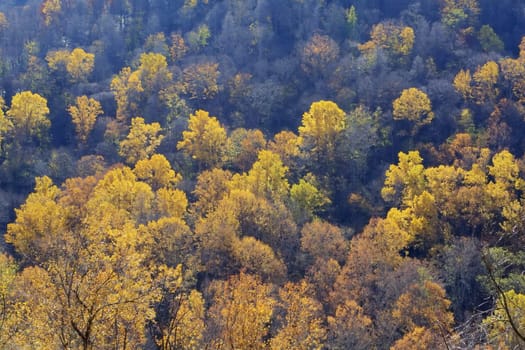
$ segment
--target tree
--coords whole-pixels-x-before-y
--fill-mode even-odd
[[[238,349],[267,349],[266,340],[269,329],[269,325],[273,312],[275,301],[271,296],[271,285],[262,283],[257,277],[242,272],[224,281],[216,281],[210,288],[214,295],[213,302],[209,310],[209,316],[214,326],[211,330],[211,343],[213,347],[231,350]]]
[[[151,186],[154,191],[156,191],[161,188],[173,188],[176,184],[182,180],[182,176],[174,171],[165,156],[161,154],[153,154],[150,158],[137,161],[133,170],[138,179],[147,183]]]
[[[476,103],[481,105],[490,102],[494,103],[499,93],[498,89],[495,86],[498,81],[499,77],[499,67],[497,63],[493,61],[489,61],[483,65],[477,68],[472,77],[475,84],[473,90],[473,94]]]
[[[42,139],[45,138],[47,131],[52,124],[48,118],[49,110],[47,106],[47,100],[38,94],[35,94],[29,91],[23,91],[13,96],[10,109],[5,113],[13,125],[16,136],[19,141],[24,141],[24,139],[34,137],[38,139]]]
[[[55,20],[61,12],[62,10],[61,4],[61,0],[45,0],[42,4],[41,11],[42,17],[43,15],[45,25],[48,26]]]
[[[354,300],[347,300],[342,304],[337,306],[334,316],[328,316],[328,332],[327,341],[328,349],[338,350],[349,349],[368,349],[373,343],[372,333],[371,331],[372,321],[369,317],[365,315],[363,310]]]
[[[395,303],[396,293],[388,294],[387,285],[387,279],[402,266],[405,260],[404,255],[410,241],[410,237],[408,233],[401,229],[395,221],[387,219],[372,218],[362,233],[353,237],[350,243],[350,248],[345,263],[336,279],[333,290],[330,296],[330,301],[334,309],[345,302],[350,295],[363,309],[365,313],[371,317],[377,316],[384,308],[385,303]]]
[[[136,71],[132,72],[130,67],[125,67],[120,72],[120,73],[113,78],[110,85],[111,90],[115,95],[115,99],[117,104],[116,119],[123,122],[138,112],[139,104],[142,92],[144,92],[144,88],[143,88],[139,73]]]
[[[206,170],[200,173],[197,178],[197,183],[193,192],[197,199],[193,206],[197,215],[201,217],[205,217],[209,213],[217,208],[221,199],[229,192],[230,188],[229,183],[233,175],[231,172],[217,168],[210,170]]]
[[[13,125],[11,121],[7,118],[4,112],[5,105],[5,101],[1,96],[0,99],[0,152],[4,152],[4,141],[9,131],[12,129]]]
[[[47,259],[53,252],[55,242],[53,234],[57,232],[62,232],[67,230],[66,219],[68,217],[66,209],[57,203],[57,199],[61,191],[53,184],[51,179],[47,177],[41,178],[37,178],[34,190],[27,198],[24,204],[19,208],[15,210],[16,216],[16,220],[8,225],[5,237],[6,242],[12,244],[18,253],[22,255],[23,259],[29,263],[40,262]]]
[[[259,151],[265,148],[267,143],[263,133],[259,129],[251,130],[247,130],[243,128],[238,128],[232,131],[228,139],[228,158],[231,163],[238,168],[245,171],[251,167],[256,160]]]
[[[226,130],[219,122],[216,117],[210,117],[208,112],[202,110],[198,110],[190,116],[188,123],[188,130],[182,132],[183,139],[177,143],[177,149],[182,150],[193,158],[197,160],[207,167],[213,167],[222,163],[227,140]]]
[[[416,88],[410,88],[402,91],[400,97],[393,101],[393,114],[394,120],[407,120],[413,124],[411,136],[415,136],[420,127],[431,122],[434,116],[432,109],[431,102],[426,94],[422,91]]]
[[[218,80],[220,73],[218,69],[219,65],[218,63],[207,62],[203,63],[199,63],[190,65],[183,70],[183,78],[181,88],[182,92],[189,95],[189,99],[193,99],[204,100],[211,99],[216,96],[219,91],[219,87]]]
[[[70,51],[64,49],[49,51],[44,59],[48,62],[48,67],[53,71],[61,71],[65,72],[70,56]]]
[[[320,220],[315,220],[304,225],[301,231],[301,250],[309,256],[312,264],[317,259],[325,259],[323,260],[333,259],[337,261],[342,265],[344,262],[348,254],[348,243],[343,235],[342,230],[338,227]]]
[[[165,34],[162,32],[152,34],[148,35],[144,44],[144,48],[146,52],[151,52],[160,54],[164,56],[168,56],[169,47],[168,47]]]
[[[168,69],[166,57],[159,53],[144,53],[139,57],[140,64],[137,69],[137,73],[139,76],[145,93],[150,95],[155,92],[157,92],[166,87],[172,80],[172,74]]]
[[[153,206],[155,195],[150,186],[143,182],[137,180],[135,175],[131,169],[127,167],[121,166],[110,170],[98,181],[91,194],[89,200],[86,204],[89,215],[87,219],[91,225],[95,227],[112,228],[117,228],[122,226],[131,220],[136,223],[143,223],[147,222],[151,215],[151,210]]]
[[[480,11],[479,5],[477,0],[445,0],[442,7],[441,12],[441,21],[446,25],[454,29],[460,28],[464,28],[472,26],[477,21]]]
[[[238,240],[239,230],[240,224],[236,214],[231,207],[225,207],[222,201],[217,207],[217,209],[211,212],[203,218],[197,221],[195,225],[195,234],[202,245],[201,260],[207,274],[212,276],[219,277],[227,276],[232,273],[236,272],[238,268],[238,263],[234,260],[233,253],[234,247]]]
[[[124,344],[133,348],[142,347],[146,341],[145,326],[156,316],[152,305],[160,299],[160,286],[178,279],[177,271],[162,265],[153,266],[149,264],[152,254],[152,237],[145,231],[136,228],[150,207],[154,195],[148,185],[137,181],[129,168],[115,168],[98,181],[94,177],[67,182],[63,193],[47,178],[38,178],[35,190],[17,212],[17,219],[8,229],[6,240],[13,243],[18,253],[34,265],[25,269],[18,280],[16,297],[32,311],[32,316],[27,319],[21,345],[46,343],[44,349],[62,348],[96,349],[120,348]]]
[[[421,251],[427,251],[437,244],[443,242],[443,233],[440,229],[440,224],[438,218],[438,209],[436,206],[434,196],[426,191],[423,191],[420,195],[416,195],[407,203],[407,207],[402,210],[395,208],[390,209],[387,215],[387,219],[395,221],[401,229],[408,233],[410,237],[410,246]]]
[[[187,34],[187,40],[192,51],[197,51],[204,47],[208,45],[208,41],[211,36],[211,33],[208,26],[205,24],[203,24]]]
[[[17,300],[16,295],[17,266],[12,258],[4,253],[0,253],[0,347],[7,349],[13,348],[17,345],[24,345],[18,343],[18,340],[23,337],[24,332],[25,320],[30,317],[30,311],[24,303]]]
[[[294,133],[290,131],[285,130],[278,133],[274,136],[273,140],[268,142],[268,149],[274,153],[278,154],[283,162],[288,167],[293,170],[295,163],[298,159],[300,155],[300,140],[298,136]]]
[[[166,308],[167,320],[163,324],[160,319],[156,323],[161,333],[155,340],[161,350],[183,349],[188,350],[197,350],[203,348],[202,340],[205,327],[204,316],[204,300],[200,292],[192,290],[188,293],[181,290],[181,285],[176,288],[172,288],[167,291],[164,302],[160,304]]]
[[[415,327],[414,329],[407,333],[400,339],[399,339],[389,348],[392,350],[416,350],[425,348],[436,348],[442,345],[441,341],[437,341],[436,336],[433,332],[428,329],[424,327]]]
[[[478,35],[478,39],[483,50],[483,51],[488,52],[492,51],[497,52],[501,52],[504,48],[504,44],[503,42],[489,25],[483,25],[479,30]]]
[[[345,113],[333,102],[324,100],[312,103],[309,111],[303,114],[302,124],[299,128],[299,136],[301,139],[301,144],[302,148],[309,152],[313,153],[315,162],[319,165],[324,164],[334,159],[335,155],[335,150],[339,135],[345,128]]]
[[[411,151],[407,153],[400,152],[398,156],[399,160],[398,165],[390,165],[389,169],[386,172],[386,176],[384,186],[381,192],[382,197],[387,201],[391,201],[397,204],[402,203],[406,205],[411,200],[417,195],[421,194],[424,189],[425,183],[425,179],[423,174],[424,170],[421,157],[418,151]]]
[[[359,50],[366,55],[373,55],[377,49],[382,49],[391,57],[398,60],[409,55],[411,52],[414,44],[415,38],[414,30],[411,27],[398,25],[391,22],[383,22],[373,26],[370,34],[371,38],[370,41],[358,46]]]
[[[279,283],[285,280],[286,274],[286,267],[281,259],[277,257],[272,248],[268,245],[251,236],[244,236],[233,245],[233,255],[235,259],[240,265],[241,271],[261,277],[263,281],[267,282],[270,281],[275,283]]]
[[[70,54],[67,61],[66,68],[67,71],[74,82],[82,82],[87,81],[88,76],[93,71],[95,58],[95,54],[85,52],[82,48],[74,48]]]
[[[102,108],[99,102],[93,98],[89,98],[86,96],[81,96],[76,98],[76,105],[72,105],[68,107],[68,111],[70,114],[75,127],[78,138],[82,144],[86,143],[89,135],[92,130],[99,115],[103,114]]]
[[[187,212],[188,200],[186,194],[182,191],[178,189],[174,189],[167,187],[163,187],[156,190],[155,206],[155,210],[153,213],[157,215],[163,217],[172,217],[182,219]]]
[[[288,194],[289,190],[289,184],[286,175],[288,168],[284,166],[278,155],[268,150],[261,150],[258,155],[257,160],[253,165],[248,174],[234,176],[232,182],[234,188],[244,189],[249,191],[259,197],[278,201],[282,201]]]
[[[134,164],[140,160],[145,159],[154,154],[155,150],[160,144],[164,136],[160,134],[162,129],[159,123],[155,122],[148,124],[145,123],[143,118],[137,117],[132,119],[130,130],[126,138],[120,142],[119,149],[119,154],[126,159],[127,164]]]
[[[170,57],[171,61],[175,63],[184,57],[188,50],[188,48],[185,42],[183,37],[178,33],[172,33],[171,36],[171,45],[169,48]]]
[[[161,217],[156,220],[149,221],[146,225],[140,226],[139,231],[144,235],[152,240],[151,243],[152,254],[150,263],[157,265],[166,265],[171,268],[182,269],[180,276],[181,282],[177,289],[186,289],[192,285],[197,274],[201,270],[200,261],[200,250],[197,238],[181,217],[172,214]]]
[[[525,311],[525,295],[517,292],[511,289],[502,293],[498,298],[494,309],[491,315],[484,320],[484,325],[488,328],[489,334],[489,342],[496,346],[508,348],[518,347],[522,346],[525,341],[523,337],[525,326],[524,309]]]
[[[454,79],[453,84],[456,91],[461,94],[464,100],[469,100],[472,96],[472,78],[469,69],[465,70],[461,69],[457,74]]]
[[[283,309],[284,315],[281,320],[282,326],[278,329],[277,333],[270,341],[270,349],[311,350],[323,349],[324,341],[326,337],[326,330],[323,325],[322,312],[322,305],[314,298],[309,295],[309,286],[304,280],[295,284],[289,282],[279,289],[279,306]]]
[[[314,176],[308,173],[305,177],[300,179],[298,183],[291,186],[290,191],[290,195],[292,210],[297,221],[302,222],[307,221],[313,218],[317,212],[321,211],[323,207],[331,202],[329,198],[319,190],[317,182]]]
[[[438,345],[443,343],[445,336],[451,333],[454,322],[453,314],[448,309],[451,303],[446,297],[445,290],[438,284],[429,280],[411,285],[406,292],[401,295],[396,302],[392,313],[393,317],[401,328],[405,334],[413,332],[419,327],[423,327],[429,331],[432,338],[432,344]]]
[[[509,81],[511,85],[512,91],[514,95],[518,100],[521,103],[525,102],[525,63],[523,58],[514,59],[510,58],[504,58],[499,61],[501,71],[505,79]]]
[[[301,53],[302,69],[308,74],[313,74],[314,77],[322,76],[328,66],[337,60],[339,55],[339,46],[335,41],[328,36],[324,35],[314,34],[304,46]]]

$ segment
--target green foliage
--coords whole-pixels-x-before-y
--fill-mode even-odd
[[[494,31],[489,25],[483,25],[480,29],[478,35],[478,39],[483,50],[486,52],[494,51],[495,52],[502,52],[504,48],[504,44],[498,36]]]

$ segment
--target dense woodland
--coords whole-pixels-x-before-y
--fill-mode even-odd
[[[0,349],[293,349],[516,349],[525,347],[525,14],[523,0],[1,0],[0,5],[0,265]]]

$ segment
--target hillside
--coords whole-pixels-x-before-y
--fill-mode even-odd
[[[525,141],[525,4],[517,0],[368,0],[5,0],[0,3],[0,247],[0,349],[513,349],[525,346]]]

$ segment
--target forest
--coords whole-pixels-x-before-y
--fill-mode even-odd
[[[525,3],[519,0],[4,0],[0,1],[0,349],[319,350],[374,349],[520,349],[525,347],[525,224]]]

